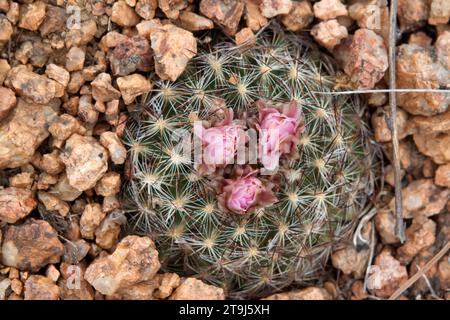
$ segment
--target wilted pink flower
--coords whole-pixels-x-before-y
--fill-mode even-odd
[[[258,101],[257,105],[259,109],[260,151],[260,157],[261,161],[266,168],[272,170],[278,165],[280,154],[286,154],[290,155],[294,153],[297,145],[299,135],[304,129],[302,112],[296,101],[292,101],[288,104],[283,105],[281,108],[269,107],[262,101]]]
[[[201,174],[214,172],[217,166],[224,166],[233,163],[238,145],[245,137],[242,126],[232,122],[233,118],[233,114],[232,109],[227,110],[225,119],[213,127],[205,129],[203,126],[195,127],[195,135],[200,138],[202,146],[202,162],[197,165],[197,169]]]
[[[268,181],[266,182],[261,180],[254,176],[257,171],[249,172],[250,170],[246,169],[245,175],[232,179],[226,179],[223,181],[222,192],[219,196],[219,205],[224,209],[237,214],[244,214],[257,207],[264,207],[275,203],[277,200],[272,191],[273,184]]]

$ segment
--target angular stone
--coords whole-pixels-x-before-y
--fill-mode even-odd
[[[225,298],[223,289],[210,285],[206,284],[200,280],[193,278],[186,278],[181,281],[181,283],[170,297],[170,300],[224,300]]]
[[[152,240],[148,237],[126,236],[118,245],[114,252],[110,255],[96,259],[86,270],[84,277],[96,290],[106,295],[111,295],[124,288],[152,279],[160,268],[160,264],[158,260],[158,253]]]
[[[143,76],[139,74],[133,74],[131,75],[117,78],[117,84],[118,86],[125,104],[128,105],[134,102],[135,98],[150,91],[152,87],[150,81]]]
[[[138,70],[139,71],[147,72],[151,70],[153,66],[153,54],[149,43],[147,39],[141,36],[134,36],[126,39],[117,44],[114,49],[109,55],[110,63],[113,75],[125,76]]]
[[[298,1],[292,2],[292,7],[289,13],[281,17],[281,21],[288,30],[296,32],[306,28],[314,19],[313,9],[309,0]]]
[[[50,80],[45,76],[37,74],[33,72],[29,71],[23,66],[19,66],[11,69],[8,75],[8,80],[15,91],[18,95],[22,96],[29,101],[31,101],[37,104],[47,104],[55,97],[56,91],[55,85],[54,81]]]
[[[108,131],[107,132],[103,132],[100,136],[100,142],[104,147],[108,149],[110,157],[113,163],[118,164],[122,164],[125,162],[126,158],[126,150],[116,133]]]
[[[183,10],[193,1],[191,0],[159,0],[159,7],[164,13],[167,17],[168,18],[173,20],[178,19],[181,10]]]
[[[91,84],[92,90],[92,94],[93,98],[97,101],[103,102],[107,102],[121,98],[120,92],[111,85],[111,76],[106,73],[100,73]]]
[[[45,74],[51,79],[55,80],[56,81],[65,87],[67,86],[70,80],[70,73],[65,69],[64,68],[54,64],[47,64]]]
[[[244,16],[246,21],[247,27],[248,27],[254,31],[257,31],[266,25],[268,22],[267,18],[262,15],[259,5],[259,0],[244,0],[245,5],[245,9]]]
[[[14,168],[22,166],[30,161],[39,145],[47,138],[49,134],[47,129],[57,117],[56,107],[49,105],[42,105],[30,104],[19,98],[17,105],[7,119],[0,124],[0,169],[7,168]]]
[[[444,164],[450,162],[450,148],[448,148],[450,141],[450,132],[443,132],[432,134],[426,134],[422,132],[413,135],[414,141],[419,151],[423,154],[427,156],[431,157],[436,164]]]
[[[295,290],[287,292],[282,293],[274,294],[263,299],[264,300],[331,300],[332,298],[328,291],[322,288],[316,287],[311,287],[303,289]]]
[[[26,280],[25,284],[24,299],[27,300],[59,300],[60,292],[59,288],[53,281],[46,277],[39,275],[32,275]]]
[[[404,264],[409,264],[412,260],[420,251],[433,245],[436,239],[435,235],[436,233],[436,223],[432,220],[422,216],[414,219],[410,227],[407,228],[406,232],[406,241],[397,251],[398,260]]]
[[[37,202],[33,192],[29,190],[16,188],[14,187],[8,187],[10,188],[0,189],[0,221],[3,221],[12,224],[25,217],[31,213],[37,206]]]
[[[65,147],[61,155],[61,159],[64,163],[66,167],[66,171],[69,182],[71,186],[80,191],[83,191],[92,188],[107,170],[108,166],[107,159],[107,150],[100,145],[94,138],[81,136],[78,134],[73,134],[66,142]]]
[[[187,11],[182,11],[179,15],[178,19],[175,21],[176,25],[191,32],[205,30],[209,30],[214,28],[214,25],[213,21],[209,19],[195,13]]]
[[[340,43],[342,39],[345,39],[348,35],[347,29],[343,26],[339,24],[337,20],[333,19],[333,20],[324,21],[314,26],[311,31],[311,35],[314,37],[317,42],[326,48],[331,51],[334,47]]]
[[[21,5],[21,13],[20,20],[18,26],[21,28],[26,29],[32,31],[36,31],[44,20],[46,12],[46,4],[42,1],[37,1],[32,3]]]
[[[13,91],[10,89],[4,87],[0,87],[0,97],[3,97],[0,101],[0,120],[1,120],[6,117],[15,106],[16,106],[17,100]]]
[[[66,56],[66,69],[71,72],[74,71],[78,71],[83,69],[85,58],[85,51],[82,49],[78,47],[71,47],[69,51]]]
[[[61,200],[56,196],[52,194],[47,192],[39,191],[38,194],[38,198],[41,203],[44,204],[45,209],[51,212],[55,212],[64,217],[65,217],[69,214],[70,209],[69,205],[65,202]]]
[[[322,0],[315,3],[313,7],[315,17],[320,18],[318,19],[325,20],[334,19],[340,16],[347,16],[348,12],[346,6],[339,0]]]
[[[96,244],[103,249],[107,250],[112,248],[118,243],[122,225],[126,224],[127,220],[125,216],[122,212],[118,211],[117,212],[113,212],[106,217],[96,229],[95,234]]]
[[[2,248],[2,264],[17,268],[23,271],[30,271],[35,272],[49,264],[58,263],[63,253],[64,248],[61,242],[59,241],[57,232],[52,228],[48,222],[41,220],[28,219],[26,222],[20,225],[12,225],[6,228]]]
[[[261,0],[260,5],[261,14],[267,18],[272,18],[279,15],[288,14],[292,8],[293,5],[291,0]]]
[[[106,214],[101,210],[101,206],[97,203],[93,203],[91,204],[87,204],[84,209],[83,213],[80,219],[80,230],[81,234],[84,239],[90,239],[90,240],[94,239],[94,235],[96,228],[100,225],[101,221],[105,218]]]
[[[224,32],[229,35],[233,35],[236,33],[244,8],[244,4],[239,0],[201,0],[200,5],[200,13],[202,14],[224,28]]]
[[[135,9],[136,13],[144,19],[147,20],[153,19],[155,15],[155,12],[158,6],[158,1],[156,0],[138,0],[135,6]]]
[[[112,7],[111,20],[112,21],[122,27],[132,27],[136,25],[141,21],[140,16],[136,13],[134,9],[126,4],[126,2],[120,0],[114,3]]]
[[[186,67],[189,60],[197,54],[197,45],[196,40],[192,33],[190,32],[169,24],[162,27],[151,34],[151,46],[154,51],[155,63],[155,70],[157,74],[161,79],[174,81],[182,74]]]
[[[437,170],[436,171],[435,181],[436,185],[448,188],[450,188],[450,163],[447,164],[439,166]]]

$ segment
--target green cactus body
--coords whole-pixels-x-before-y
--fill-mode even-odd
[[[227,296],[234,298],[257,297],[280,290],[293,283],[304,283],[317,277],[327,260],[333,244],[344,236],[348,235],[357,217],[367,205],[369,197],[373,194],[377,166],[374,148],[363,121],[364,109],[358,97],[325,95],[314,93],[331,91],[335,81],[333,62],[310,46],[306,40],[293,35],[273,35],[266,31],[252,48],[236,48],[226,41],[200,53],[190,64],[181,78],[175,82],[156,81],[154,91],[143,101],[145,105],[128,124],[124,139],[129,151],[130,178],[123,190],[125,207],[130,217],[130,232],[150,235],[156,241],[163,269],[201,277],[204,281],[224,288]],[[224,108],[233,108],[234,117],[247,125],[258,113],[256,101],[265,101],[268,105],[285,104],[295,100],[302,110],[304,126],[296,145],[298,156],[281,155],[279,171],[272,176],[261,177],[262,184],[271,183],[277,202],[244,214],[234,214],[223,210],[218,202],[218,181],[231,176],[236,165],[230,164],[210,174],[199,174],[190,158],[182,154],[174,137],[186,136],[181,129],[192,132],[193,118],[209,122],[220,115]],[[259,170],[259,165],[252,165],[253,170]]]

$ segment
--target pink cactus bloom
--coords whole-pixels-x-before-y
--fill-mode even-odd
[[[239,213],[243,212],[247,212],[250,207],[255,204],[258,195],[261,189],[262,185],[261,181],[254,177],[245,177],[232,181],[222,190],[228,194],[226,202],[226,206],[232,211]]]
[[[202,126],[195,128],[195,135],[200,138],[202,146],[202,162],[195,167],[201,174],[206,173],[210,174],[214,172],[218,166],[225,166],[233,163],[237,148],[239,143],[241,143],[241,139],[245,139],[245,135],[242,126],[236,124],[232,122],[233,118],[233,114],[232,109],[229,109],[224,120],[213,127],[205,129]]]
[[[258,103],[259,110],[260,150],[260,158],[263,165],[268,169],[272,170],[278,166],[279,158],[281,154],[286,154],[290,155],[295,152],[299,135],[304,130],[302,112],[297,103],[293,101],[281,108],[281,113],[277,108],[271,107],[267,107],[264,102],[260,101]]]
[[[246,167],[245,176],[239,176],[233,179],[226,179],[223,181],[222,192],[218,198],[220,207],[228,211],[238,214],[245,214],[258,207],[265,207],[275,203],[277,199],[271,190],[274,186],[272,182],[261,180],[254,176],[257,171],[250,172]]]

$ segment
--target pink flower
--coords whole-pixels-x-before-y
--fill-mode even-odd
[[[213,173],[216,169],[217,166],[225,166],[234,162],[234,158],[239,144],[245,137],[242,126],[232,123],[233,115],[232,109],[229,109],[224,120],[213,127],[205,129],[203,126],[193,128],[196,136],[200,138],[202,147],[202,162],[195,167],[201,174],[206,173]]]
[[[288,104],[283,105],[280,112],[278,108],[272,107],[267,107],[264,102],[258,100],[257,104],[259,109],[260,151],[260,160],[267,169],[272,170],[278,166],[279,158],[281,154],[285,154],[292,155],[295,151],[299,135],[304,130],[303,123],[303,117],[302,112],[296,101],[292,101]]]
[[[223,188],[223,191],[228,194],[226,205],[229,210],[239,213],[246,212],[251,206],[255,204],[258,195],[261,189],[262,184],[260,180],[254,177],[245,177],[235,180],[231,180],[228,185]]]
[[[233,179],[225,179],[223,182],[221,193],[218,198],[220,207],[225,210],[238,214],[244,214],[258,207],[263,207],[268,206],[276,202],[277,200],[272,191],[273,183],[268,181],[264,182],[253,175],[258,171],[250,171],[251,167],[247,167],[241,174],[245,174],[247,175],[237,177]]]

